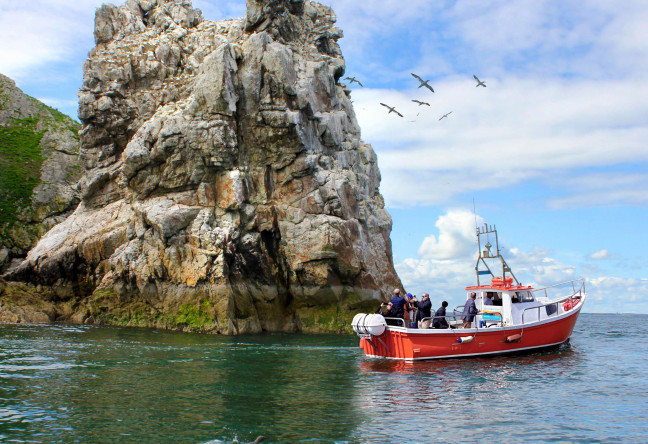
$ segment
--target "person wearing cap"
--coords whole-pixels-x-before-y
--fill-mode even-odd
[[[470,328],[475,316],[478,312],[475,302],[476,298],[476,292],[471,292],[470,297],[465,304],[462,315],[463,324],[463,328]]]
[[[426,318],[430,318],[431,314],[432,305],[428,293],[423,293],[421,301],[416,301],[415,305],[417,308],[417,313],[416,317],[418,328],[429,328],[430,323],[430,319],[422,320]]]
[[[392,310],[393,310],[394,317],[398,317],[403,318],[405,309],[406,301],[400,294],[400,289],[396,288],[393,293],[393,295],[390,300],[393,306]]]

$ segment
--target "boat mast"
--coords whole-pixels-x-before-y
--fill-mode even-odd
[[[499,259],[502,269],[502,275],[501,273],[504,285],[506,282],[506,275],[508,272],[515,281],[517,285],[520,285],[510,268],[501,254],[499,247],[497,231],[494,226],[489,226],[485,223],[483,228],[477,227],[476,229],[476,233],[478,245],[478,254],[479,254],[475,268],[478,287],[480,284],[480,275],[490,274],[492,278],[496,276],[487,264],[486,259]],[[489,241],[489,233],[494,235],[495,248],[496,254],[491,253],[492,246]],[[486,236],[486,242],[483,251],[481,247],[482,236]],[[486,270],[480,270],[480,263],[484,266]]]

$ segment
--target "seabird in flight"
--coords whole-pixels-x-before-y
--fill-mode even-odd
[[[478,77],[477,76],[473,74],[474,79],[478,82],[476,86],[477,87],[481,86],[486,87],[485,83],[484,81],[480,81]]]
[[[352,83],[354,82],[358,84],[362,87],[363,87],[363,84],[354,77],[345,77],[345,80],[349,80],[350,83]]]
[[[424,105],[430,106],[430,104],[426,102],[417,100],[415,99],[411,100],[419,105],[419,106]]]
[[[398,116],[403,117],[403,115],[399,113],[399,112],[395,110],[395,107],[391,107],[383,103],[379,103],[383,106],[388,108],[389,110],[388,114],[392,112],[396,113]]]
[[[445,114],[437,120],[439,120],[439,121],[443,119],[443,118],[447,118],[453,111],[451,111]]]
[[[417,87],[420,88],[424,86],[434,93],[434,89],[428,84],[429,80],[424,80],[420,77],[417,75],[413,73],[411,73],[412,76],[422,83]]]

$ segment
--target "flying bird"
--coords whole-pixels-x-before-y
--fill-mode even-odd
[[[410,74],[421,83],[418,87],[419,88],[423,87],[424,86],[434,93],[434,89],[428,84],[429,80],[424,80],[420,77],[417,75],[413,73]]]
[[[418,117],[420,113],[417,113],[415,120],[409,120],[408,122],[412,123],[416,123],[416,122],[418,119]]]
[[[379,103],[383,106],[389,109],[389,110],[388,114],[392,112],[396,113],[398,116],[403,117],[403,115],[399,113],[399,112],[395,110],[395,107],[391,107],[383,103]]]
[[[451,111],[447,113],[442,116],[437,120],[441,121],[443,118],[447,118],[453,111]]]
[[[415,99],[413,99],[412,102],[414,102],[418,104],[419,106],[424,105],[430,106],[430,104],[426,102],[417,100]]]
[[[349,80],[350,83],[354,83],[354,82],[358,84],[362,87],[363,87],[363,84],[354,77],[345,77],[345,80]]]
[[[476,86],[477,87],[481,86],[486,87],[485,83],[484,81],[480,81],[478,77],[477,76],[473,74],[474,79],[478,82]]]

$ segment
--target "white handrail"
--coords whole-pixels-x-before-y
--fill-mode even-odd
[[[572,288],[573,292],[571,295],[558,298],[556,299],[567,298],[572,297],[578,293],[579,295],[585,292],[585,285],[584,278],[581,278],[567,281],[549,286],[535,289],[530,292],[534,293],[544,291],[545,297],[549,298],[547,294],[547,289],[556,287],[561,286],[567,284],[572,284]],[[580,287],[577,290],[574,283],[580,281],[581,283]]]

